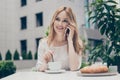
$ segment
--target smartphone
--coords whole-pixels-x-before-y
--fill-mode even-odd
[[[67,34],[69,34],[70,31],[69,28],[67,28],[66,33]]]

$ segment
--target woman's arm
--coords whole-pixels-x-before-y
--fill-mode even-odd
[[[73,44],[73,43],[72,39],[71,41],[68,41],[68,45],[69,57],[69,63],[70,69],[71,71],[78,70],[81,64],[81,59],[80,55],[78,55],[75,51]]]
[[[75,25],[70,25],[69,28],[70,31],[67,37],[68,42],[68,46],[69,58],[69,62],[70,70],[73,70],[71,71],[76,70],[80,67],[81,63],[81,55],[80,55],[82,51],[79,51],[79,53],[76,53],[73,42],[73,38],[75,30],[73,26]]]

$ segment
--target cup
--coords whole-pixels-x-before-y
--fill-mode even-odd
[[[117,66],[109,66],[110,73],[111,72],[117,72]]]
[[[60,70],[62,66],[61,63],[62,62],[49,62],[48,65],[48,69],[51,70]]]

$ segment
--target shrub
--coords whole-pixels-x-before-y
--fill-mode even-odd
[[[11,60],[12,59],[12,55],[9,49],[6,54],[5,60]]]
[[[0,60],[2,60],[2,56],[0,52]]]
[[[19,60],[19,54],[17,50],[15,50],[14,55],[13,59],[14,57],[14,60]]]
[[[23,50],[22,55],[23,60],[27,59],[27,53],[28,52],[24,51]]]
[[[32,60],[32,52],[30,50],[28,54],[28,59],[31,60]]]
[[[12,61],[1,61],[0,64],[0,78],[6,77],[7,76],[16,72],[16,67],[13,63]]]
[[[37,58],[38,53],[36,52],[34,55],[34,59],[37,60],[38,56]]]

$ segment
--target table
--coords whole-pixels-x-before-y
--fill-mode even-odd
[[[120,74],[119,74],[112,76],[106,76],[92,77],[87,77],[79,76],[77,75],[77,71],[71,72],[73,71],[67,71],[63,73],[57,74],[50,74],[42,72],[37,72],[29,71],[31,72],[26,71],[28,72],[16,72],[16,73],[9,76],[1,79],[2,80],[119,80],[120,78]]]

